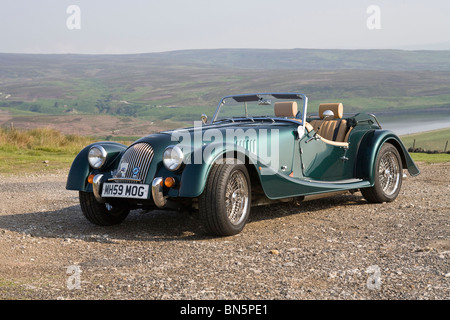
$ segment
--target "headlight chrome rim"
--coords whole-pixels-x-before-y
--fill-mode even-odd
[[[172,171],[176,171],[181,168],[182,165],[184,160],[184,155],[182,151],[179,147],[175,145],[172,145],[167,147],[164,151],[163,156],[163,161],[164,165],[168,170]]]
[[[95,169],[99,169],[100,168],[105,164],[107,156],[107,153],[105,149],[100,145],[94,145],[89,149],[88,156],[88,161],[91,167]]]

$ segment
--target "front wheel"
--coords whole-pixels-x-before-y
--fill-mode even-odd
[[[109,226],[121,223],[128,215],[130,211],[129,205],[123,204],[112,205],[107,203],[104,204],[97,202],[92,192],[86,192],[80,191],[79,194],[80,205],[84,216],[92,223],[101,226]]]
[[[375,178],[375,182],[373,187],[361,189],[361,193],[367,201],[375,203],[388,202],[394,201],[398,195],[401,189],[403,172],[401,157],[397,149],[391,143],[385,143],[380,150],[376,160]]]
[[[208,231],[216,235],[223,236],[227,236],[234,235],[242,231],[247,221],[249,215],[251,202],[251,187],[249,175],[245,165],[241,164],[214,164],[208,177],[205,189],[199,200],[199,209],[200,215]]]

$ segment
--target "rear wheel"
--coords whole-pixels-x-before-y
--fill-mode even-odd
[[[108,203],[103,204],[96,201],[93,193],[80,191],[79,193],[79,197],[81,209],[83,213],[87,220],[94,224],[102,226],[108,226],[112,225],[119,224],[129,215],[130,209],[128,205],[124,204],[118,204],[112,205]]]
[[[207,180],[204,191],[199,200],[199,207],[200,215],[208,231],[216,235],[223,236],[227,236],[234,235],[242,231],[247,221],[250,212],[251,196],[251,188],[249,174],[244,164],[215,164],[212,168]]]
[[[391,143],[385,143],[381,148],[377,157],[375,173],[375,183],[373,187],[361,189],[361,192],[367,201],[377,203],[394,201],[398,195],[401,189],[403,172],[401,157],[397,149]]]

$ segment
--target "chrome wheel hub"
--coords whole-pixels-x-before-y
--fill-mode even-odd
[[[393,194],[397,191],[401,176],[400,173],[400,169],[399,164],[397,158],[394,153],[390,152],[386,152],[388,153],[384,154],[380,161],[379,174],[381,187],[384,193],[388,196]]]
[[[238,225],[245,218],[249,203],[248,184],[245,175],[240,171],[234,171],[229,178],[225,196],[225,200],[227,215],[230,222],[234,225]]]

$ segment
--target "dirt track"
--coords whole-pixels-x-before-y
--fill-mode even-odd
[[[450,299],[450,275],[450,163],[434,165],[419,164],[423,174],[415,178],[408,177],[404,182],[400,196],[395,202],[386,204],[367,204],[359,193],[301,203],[297,205],[285,204],[254,208],[250,221],[242,233],[234,237],[218,238],[205,236],[196,215],[174,212],[132,212],[122,225],[105,228],[92,225],[81,214],[76,192],[65,190],[66,172],[52,175],[35,175],[15,177],[0,177],[0,299],[282,299]]]

